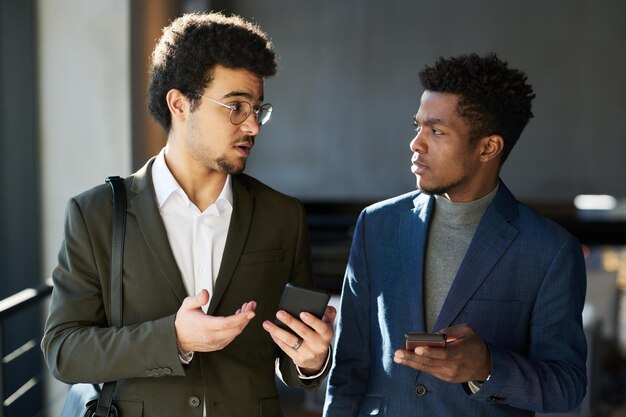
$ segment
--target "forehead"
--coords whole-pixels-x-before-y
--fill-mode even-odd
[[[420,106],[416,118],[418,120],[436,120],[448,125],[452,123],[459,122],[460,118],[457,112],[457,106],[460,98],[457,94],[434,92],[426,90],[422,95],[420,102]]]
[[[235,97],[239,97],[254,101],[262,101],[263,95],[263,89],[264,85],[262,77],[248,70],[241,68],[229,68],[219,65],[212,70],[212,78],[206,91],[220,98]]]

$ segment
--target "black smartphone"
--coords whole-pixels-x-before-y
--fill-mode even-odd
[[[330,299],[330,294],[320,290],[302,287],[287,283],[284,289],[281,299],[279,303],[278,310],[284,310],[299,320],[299,316],[301,312],[305,311],[315,316],[321,320]],[[278,326],[295,334],[286,324],[275,318],[274,322]]]
[[[446,347],[446,335],[444,334],[427,333],[411,332],[407,332],[405,335],[405,350],[413,350],[417,347],[421,346],[442,347]]]

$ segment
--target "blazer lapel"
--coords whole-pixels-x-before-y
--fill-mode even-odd
[[[493,201],[484,214],[477,228],[472,241],[444,303],[440,314],[435,325],[436,330],[450,326],[459,313],[506,251],[517,235],[519,231],[511,222],[519,216],[516,200],[501,181],[500,187]]]
[[[150,250],[156,263],[160,268],[164,277],[181,302],[187,295],[179,268],[170,247],[166,231],[156,203],[156,197],[154,193],[151,170],[154,157],[148,163],[135,174],[130,188],[128,201],[128,211],[136,219],[146,244]]]
[[[252,218],[254,203],[254,199],[252,195],[245,187],[238,176],[232,175],[233,195],[233,210],[223,256],[213,293],[210,300],[207,314],[211,315],[214,313],[229,285],[245,245]]]
[[[399,277],[407,280],[401,288],[402,293],[398,300],[409,299],[408,311],[411,322],[410,328],[420,332],[425,331],[425,322],[423,304],[424,257],[429,224],[431,218],[434,198],[426,194],[421,193],[412,200],[414,207],[411,211],[411,215],[403,216],[400,222],[400,229],[406,238],[402,245],[407,252],[398,258],[404,263],[404,272]],[[413,297],[407,297],[410,293]]]

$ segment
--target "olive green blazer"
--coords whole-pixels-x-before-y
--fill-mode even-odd
[[[158,210],[151,174],[152,159],[139,171],[125,179],[128,197],[123,274],[123,328],[108,328],[112,197],[109,186],[103,184],[72,198],[68,205],[63,243],[59,255],[59,262],[53,273],[54,288],[42,344],[45,359],[54,376],[65,383],[118,381],[115,398],[123,417],[146,416],[202,416],[204,407],[208,416],[281,416],[275,380],[275,365],[278,358],[280,378],[290,386],[316,388],[321,378],[309,381],[300,381],[294,364],[274,343],[262,326],[263,320],[273,320],[284,285],[289,281],[303,285],[311,285],[310,249],[305,214],[299,201],[275,191],[247,175],[233,175],[234,207],[222,262],[208,309],[208,315],[230,316],[246,301],[257,300],[256,316],[241,334],[223,350],[196,354],[189,365],[183,365],[179,359],[174,326],[175,314],[187,295]]]

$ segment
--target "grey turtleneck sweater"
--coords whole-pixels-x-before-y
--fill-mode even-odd
[[[433,328],[451,286],[454,280],[473,237],[475,231],[481,218],[497,192],[498,185],[494,190],[485,196],[477,200],[469,202],[453,202],[442,196],[436,195],[427,241],[424,276],[424,305],[427,331],[435,331],[442,330]]]

